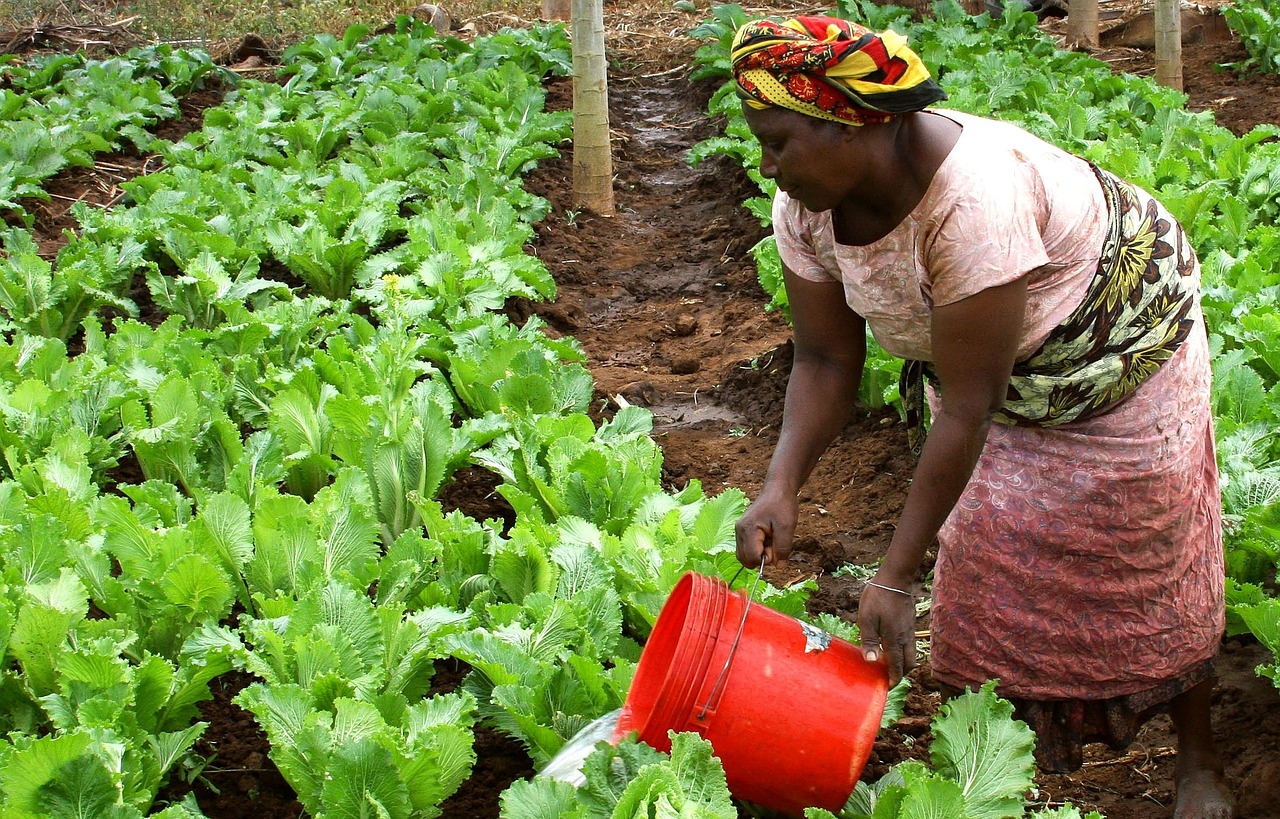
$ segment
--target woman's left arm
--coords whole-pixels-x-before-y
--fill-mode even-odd
[[[933,417],[895,533],[874,582],[904,590],[914,582],[921,561],[970,479],[994,415],[1004,403],[1023,328],[1027,294],[1026,277],[982,291],[961,301],[934,309],[931,330],[933,361],[941,386],[938,411]],[[906,598],[869,585],[860,602],[859,618],[864,649],[870,654],[880,648],[886,655],[894,682],[914,665],[914,612],[908,610]]]

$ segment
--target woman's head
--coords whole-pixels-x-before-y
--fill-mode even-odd
[[[850,21],[828,17],[798,17],[783,21],[761,20],[744,25],[735,34],[731,54],[733,73],[745,105],[757,109],[780,107],[823,120],[849,125],[883,122],[895,115],[920,110],[947,97],[915,53],[906,44],[906,38],[890,30],[878,34]]]

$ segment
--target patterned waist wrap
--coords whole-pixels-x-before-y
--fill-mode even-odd
[[[1107,233],[1098,268],[1079,307],[1053,331],[1033,355],[1013,367],[1005,404],[994,418],[999,423],[1048,427],[1089,419],[1115,406],[1171,358],[1192,329],[1198,314],[1199,277],[1195,254],[1183,230],[1149,193],[1094,166],[1109,208]],[[909,444],[918,455],[924,441],[924,379],[941,390],[932,362],[906,361],[898,384],[905,408]]]

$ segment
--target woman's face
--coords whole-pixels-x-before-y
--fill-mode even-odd
[[[858,161],[859,152],[854,149],[861,136],[858,132],[869,126],[844,126],[777,107],[757,109],[744,105],[745,120],[762,147],[760,172],[766,178],[775,180],[779,188],[812,212],[831,210],[856,191],[864,177],[865,161]]]

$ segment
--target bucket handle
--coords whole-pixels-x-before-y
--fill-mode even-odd
[[[713,703],[718,706],[718,701],[732,661],[735,655],[747,621],[747,616],[751,606],[755,599],[755,594],[760,581],[763,576],[765,564],[763,559],[748,594],[743,611],[742,618],[723,666],[707,698],[696,717],[697,721],[703,721],[713,708]],[[740,567],[728,584],[731,589],[744,567]]]

